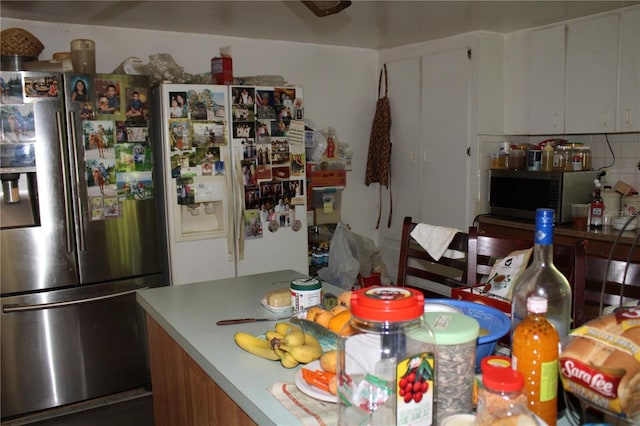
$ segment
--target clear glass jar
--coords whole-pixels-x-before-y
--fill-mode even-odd
[[[455,414],[471,414],[473,410],[473,392],[475,376],[476,344],[480,328],[477,320],[461,313],[443,312],[425,312],[424,318],[435,336],[436,354],[436,382],[435,386],[436,394],[436,424],[440,424],[444,419]]]
[[[501,420],[518,417],[518,420],[523,420],[523,424],[538,424],[527,408],[527,397],[523,394],[524,382],[522,374],[512,368],[510,358],[495,356],[482,359],[482,384],[478,390],[478,399],[476,419],[476,426],[486,426],[495,424]],[[525,421],[528,417],[529,423]],[[514,424],[521,424],[514,421]]]
[[[583,171],[583,145],[580,143],[573,143],[570,158],[570,171]]]
[[[527,161],[526,156],[527,151],[519,149],[514,149],[509,152],[508,167],[513,170],[526,170],[526,165]]]
[[[553,162],[553,171],[567,171],[567,166],[569,163],[569,158],[571,147],[564,145],[560,145],[555,148]]]
[[[587,146],[582,146],[580,148],[582,155],[582,170],[587,171],[593,170],[592,169],[592,155],[591,148]]]
[[[422,293],[405,287],[367,287],[353,292],[351,298],[351,321],[346,326],[355,330],[356,334],[338,339],[338,363],[337,367],[338,387],[338,424],[343,425],[383,425],[432,424],[434,395],[435,359],[433,348],[434,335],[428,325],[423,321],[424,297]]]

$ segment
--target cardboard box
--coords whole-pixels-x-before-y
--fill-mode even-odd
[[[339,210],[341,207],[341,200],[342,196],[343,188],[324,187],[316,187],[312,189],[312,207],[322,209],[326,212],[325,203],[332,204],[329,208],[331,210]]]
[[[325,213],[322,208],[314,209],[315,225],[328,224],[338,223],[340,220],[340,210],[338,209],[334,210],[330,213]]]
[[[232,57],[215,57],[211,59],[211,64],[212,84],[221,84],[228,85],[233,84]]]
[[[311,187],[332,186],[346,186],[346,170],[316,170],[311,173]]]

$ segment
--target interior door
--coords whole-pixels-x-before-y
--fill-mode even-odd
[[[470,161],[467,152],[468,148],[470,83],[471,64],[466,47],[428,54],[422,57],[422,137],[423,147],[420,204],[420,222],[457,228],[463,230],[468,227],[466,201],[468,197],[467,178]]]

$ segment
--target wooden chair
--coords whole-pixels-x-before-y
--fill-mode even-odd
[[[579,325],[601,315],[603,307],[610,306],[616,307],[626,303],[637,304],[640,299],[640,263],[628,263],[622,260],[612,260],[587,253],[584,260],[584,268],[585,278],[580,287],[574,289],[574,305],[579,306],[580,314],[576,325]]]
[[[396,285],[415,288],[421,291],[428,297],[442,297],[442,294],[427,290],[408,281],[408,277],[414,277],[453,287],[463,286],[466,281],[466,258],[456,259],[442,257],[437,261],[424,250],[410,235],[417,223],[413,222],[411,217],[404,218],[400,249],[400,255]],[[467,233],[458,232],[449,245],[448,249],[467,252]]]
[[[496,260],[504,257],[516,250],[531,248],[534,243],[529,241],[484,235],[478,232],[477,227],[470,227],[468,235],[467,272],[467,285],[471,287],[478,285],[483,277],[489,275]],[[573,245],[565,245],[554,243],[554,264],[568,280],[575,294],[576,288],[584,288],[585,266],[584,262],[585,256],[585,241],[580,241]],[[572,326],[578,325],[583,320],[584,314],[579,303],[575,303],[575,297],[572,306]]]

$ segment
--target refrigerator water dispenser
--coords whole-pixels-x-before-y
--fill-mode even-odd
[[[188,190],[193,192],[193,204],[176,204],[174,215],[176,223],[176,240],[181,241],[223,237],[227,236],[227,227],[225,217],[227,210],[227,185],[225,176],[195,176]]]
[[[0,207],[0,229],[39,226],[40,222],[36,176],[36,173],[2,173],[0,177],[2,184],[2,189]]]

